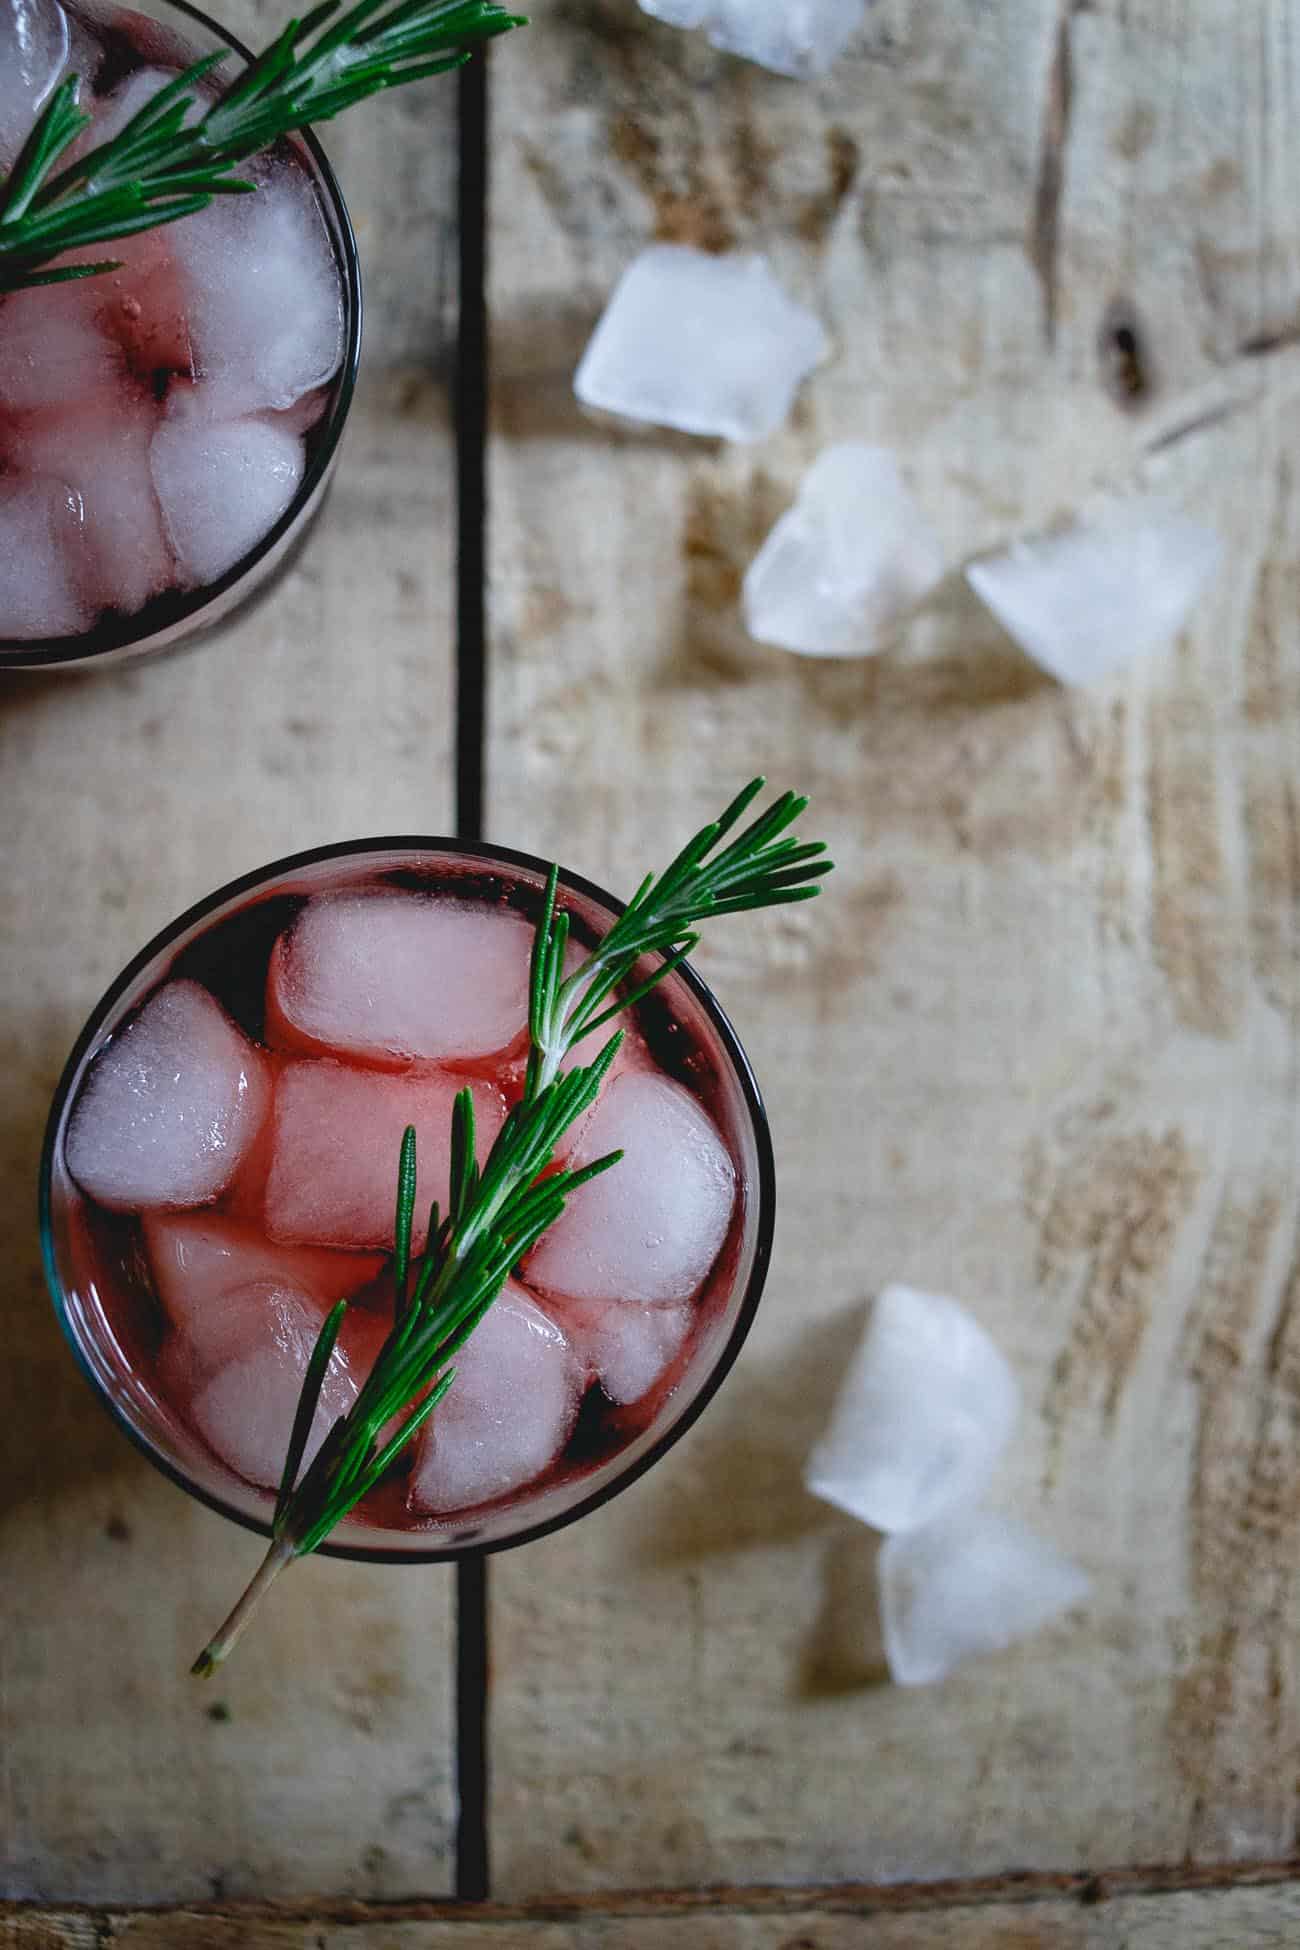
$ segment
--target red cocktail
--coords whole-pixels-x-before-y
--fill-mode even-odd
[[[438,841],[364,842],[292,859],[217,894],[152,943],[102,1000],[71,1059],[52,1112],[42,1181],[47,1276],[73,1349],[120,1421],[153,1459],[205,1500],[251,1526],[265,1529],[311,1347],[333,1302],[352,1302],[322,1389],[311,1447],[349,1406],[392,1322],[393,1172],[404,1127],[418,1131],[422,1202],[446,1199],[452,1098],[470,1085],[484,1150],[524,1084],[529,953],[546,870],[523,855]],[[457,1381],[424,1430],[326,1547],[352,1556],[437,1557],[514,1542],[579,1515],[644,1469],[699,1411],[743,1341],[764,1280],[772,1223],[772,1164],[763,1111],[745,1057],[712,997],[687,970],[676,971],[626,1019],[626,1039],[595,1106],[564,1140],[558,1161],[571,1165],[622,1148],[622,1162],[577,1192],[456,1357]],[[598,939],[619,910],[599,890],[568,876],[560,885],[577,944]]]
[[[69,254],[71,261],[122,260],[118,271],[0,297],[0,665],[55,666],[155,650],[210,626],[267,584],[319,505],[350,401],[360,341],[360,295],[354,243],[342,197],[314,138],[286,138],[240,167],[256,194],[224,197],[179,222]],[[50,85],[65,70],[82,76],[81,104],[95,117],[80,146],[107,141],[193,59],[222,46],[235,50],[216,76],[237,72],[238,43],[179,0],[158,0],[158,17],[83,0],[22,0],[27,80],[17,59],[0,85],[0,170],[10,167]]]

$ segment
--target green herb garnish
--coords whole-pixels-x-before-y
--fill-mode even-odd
[[[198,60],[157,93],[116,135],[55,174],[55,166],[92,119],[78,107],[79,77],[70,74],[56,87],[7,178],[0,179],[0,292],[87,277],[118,268],[113,260],[48,268],[60,255],[181,219],[206,207],[216,195],[251,193],[257,186],[235,174],[237,164],[309,123],[324,121],[378,91],[453,69],[469,59],[474,45],[525,22],[490,0],[360,0],[340,15],[341,0],[328,0],[294,21],[214,100],[197,94],[198,84],[228,57],[223,50]]]
[[[564,975],[569,916],[557,907],[558,867],[550,873],[533,943],[529,1003],[530,1050],[522,1099],[510,1112],[481,1167],[476,1155],[471,1091],[461,1090],[453,1108],[450,1191],[446,1215],[433,1204],[424,1254],[411,1257],[416,1187],[415,1132],[406,1130],[399,1159],[394,1258],[394,1325],[350,1411],[335,1422],[300,1481],[298,1475],[323,1381],[348,1302],[339,1302],[321,1330],[298,1403],[265,1561],[230,1616],[192,1668],[206,1677],[228,1656],[267,1587],[291,1559],[311,1553],[386,1473],[454,1383],[452,1360],[529,1250],[562,1213],[568,1195],[619,1161],[615,1152],[578,1169],[550,1170],[557,1142],[593,1103],[622,1038],[616,1031],[593,1063],[562,1068],[576,1043],[649,994],[697,945],[696,925],[710,917],[813,898],[831,865],[820,842],[801,843],[786,834],[808,801],[787,792],[725,846],[724,842],[765,784],[758,777],[688,843],[661,876],[648,876],[627,908],[571,975]],[[662,958],[630,992],[617,993],[645,955]],[[380,1435],[400,1417],[400,1427],[383,1442]]]

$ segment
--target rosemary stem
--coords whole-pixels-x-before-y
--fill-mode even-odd
[[[295,1544],[283,1537],[273,1541],[262,1563],[224,1622],[194,1662],[190,1672],[197,1677],[210,1677],[229,1655],[246,1629],[262,1599],[274,1581],[295,1555]]]

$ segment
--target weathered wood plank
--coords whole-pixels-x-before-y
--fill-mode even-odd
[[[364,373],[330,503],[305,555],[271,599],[218,642],[149,666],[85,681],[12,683],[0,716],[8,866],[0,932],[7,999],[2,1219],[12,1338],[0,1385],[4,1491],[0,1504],[0,1890],[25,1897],[146,1901],[328,1889],[375,1897],[449,1890],[454,1816],[453,1590],[447,1573],[315,1563],[294,1570],[219,1687],[199,1689],[185,1668],[251,1568],[257,1544],[185,1500],[135,1456],[92,1402],[57,1334],[41,1282],[32,1217],[38,1150],[50,1094],[72,1039],[104,984],[158,926],[225,879],[293,849],[368,832],[448,830],[452,820],[453,446],[447,398],[435,380],[455,325],[455,94],[447,83],[372,105],[328,134],[360,238],[368,301]],[[259,3],[225,10],[236,31],[255,41],[283,23],[283,8]]]
[[[165,1911],[152,1914],[22,1914],[0,1919],[0,1950],[168,1950],[180,1941],[190,1950],[494,1950],[502,1944],[536,1950],[664,1950],[684,1943],[712,1950],[844,1950],[863,1945],[875,1950],[1203,1950],[1271,1950],[1293,1941],[1300,1926],[1300,1886],[1290,1883],[1265,1887],[1132,1894],[1096,1902],[1053,1897],[1017,1902],[992,1901],[890,1913],[876,1904],[833,1892],[791,1892],[784,1904],[750,1908],[739,1902],[703,1900],[684,1909],[660,1911],[632,1900],[610,1909],[595,1907],[558,1916],[495,1908],[427,1918],[400,1915],[332,1921],[325,1917],[279,1920],[267,1915],[217,1915],[194,1911]]]
[[[817,88],[792,87],[604,0],[571,0],[494,58],[491,830],[625,887],[754,768],[810,790],[841,867],[823,903],[713,935],[700,957],[750,1047],[772,1107],[783,1200],[776,1260],[750,1349],[696,1433],[633,1491],[578,1527],[493,1565],[493,1855],[501,1894],[749,1879],[944,1877],[1007,1868],[1285,1853],[1295,1845],[1300,1482],[1294,1451],[1300,961],[1298,514],[1293,482],[1300,226],[1289,198],[1299,84],[1284,6],[877,2],[858,46]],[[1088,694],[1061,693],[1024,663],[954,580],[893,652],[870,662],[807,663],[748,643],[736,615],[742,570],[817,447],[850,434],[893,444],[955,563],[1116,483],[1166,488],[1221,529],[1225,571],[1178,648]],[[929,1693],[880,1685],[869,1536],[804,1497],[798,1473],[869,1295],[899,1276],[970,1300],[1013,1358],[1027,1390],[1026,1428],[996,1494],[1076,1554],[1096,1579],[1087,1614]],[[829,322],[837,347],[781,434],[754,451],[593,427],[574,410],[571,371],[606,292],[651,235],[762,247]]]
[[[452,1589],[444,1573],[315,1563],[294,1570],[217,1689],[188,1680],[187,1664],[252,1568],[257,1542],[196,1507],[137,1458],[92,1400],[58,1334],[41,1278],[34,1233],[34,1188],[43,1121],[65,1053],[104,984],[159,925],[228,877],[295,848],[371,831],[446,829],[449,818],[450,621],[447,606],[451,471],[445,401],[417,376],[398,373],[366,383],[322,528],[285,584],[237,630],[208,647],[115,676],[13,685],[0,715],[9,845],[1,937],[6,992],[3,1228],[12,1351],[0,1379],[5,1467],[0,1519],[0,1886],[13,1895],[136,1901],[319,1888],[387,1895],[450,1887]]]
[[[159,925],[224,879],[299,847],[373,831],[447,830],[451,821],[453,447],[447,400],[434,381],[455,327],[455,90],[436,83],[333,124],[328,137],[359,236],[368,302],[363,376],[330,502],[303,558],[266,604],[211,646],[107,678],[12,683],[0,719],[8,849],[0,952],[6,977],[3,1235],[17,1332],[1,1384],[5,1465],[0,1544],[0,1889],[15,1895],[140,1901],[327,1889],[379,1896],[451,1887],[453,1593],[445,1573],[315,1563],[294,1572],[220,1688],[203,1691],[185,1677],[188,1661],[252,1566],[256,1543],[191,1505],[136,1458],[91,1401],[55,1330],[40,1278],[31,1214],[42,1121],[67,1048],[103,985]],[[282,7],[242,0],[223,16],[254,44],[283,24]]]

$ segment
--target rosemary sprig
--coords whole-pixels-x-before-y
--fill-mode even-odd
[[[617,921],[578,968],[565,979],[563,972],[568,936],[568,916],[554,912],[559,869],[551,869],[534,958],[530,1011],[529,1088],[542,1089],[556,1074],[575,1043],[642,999],[693,951],[699,940],[697,924],[711,917],[810,899],[820,890],[815,883],[830,869],[823,843],[780,838],[807,808],[808,800],[789,791],[725,847],[720,846],[762,790],[764,778],[751,780],[717,819],[698,831],[660,876],[648,875]],[[666,956],[631,993],[608,1002],[644,956]]]
[[[114,136],[55,174],[56,165],[92,120],[78,105],[80,78],[70,74],[56,87],[7,178],[0,180],[0,292],[90,276],[117,268],[115,260],[51,267],[60,255],[180,219],[206,207],[216,195],[251,193],[256,186],[236,174],[236,165],[292,131],[326,120],[373,93],[457,67],[468,60],[474,45],[524,23],[492,0],[360,0],[341,13],[342,0],[324,0],[302,19],[295,19],[206,109],[197,87],[227,56],[221,51],[199,59],[160,91]]]
[[[521,1101],[509,1113],[482,1166],[477,1160],[472,1095],[463,1089],[453,1108],[449,1201],[445,1216],[433,1204],[424,1254],[412,1257],[412,1237],[417,1191],[415,1131],[407,1128],[399,1156],[393,1262],[394,1324],[349,1412],[335,1422],[300,1481],[299,1469],[347,1303],[341,1300],[325,1322],[308,1368],[292,1429],[266,1559],[225,1623],[196,1660],[193,1672],[206,1677],[228,1656],[269,1584],[294,1557],[309,1554],[382,1478],[454,1384],[452,1359],[497,1297],[511,1272],[561,1213],[570,1194],[619,1161],[617,1151],[577,1169],[550,1170],[558,1140],[593,1103],[622,1038],[616,1031],[593,1062],[562,1068],[576,1043],[643,998],[675,969],[697,942],[696,924],[711,916],[809,899],[831,867],[823,845],[782,838],[808,802],[787,792],[724,847],[724,843],[765,783],[758,777],[687,844],[661,876],[648,876],[620,917],[570,975],[563,973],[569,934],[568,915],[557,907],[558,869],[551,869],[532,949],[529,1004],[530,1051]],[[625,985],[645,956],[660,958],[629,991]]]

